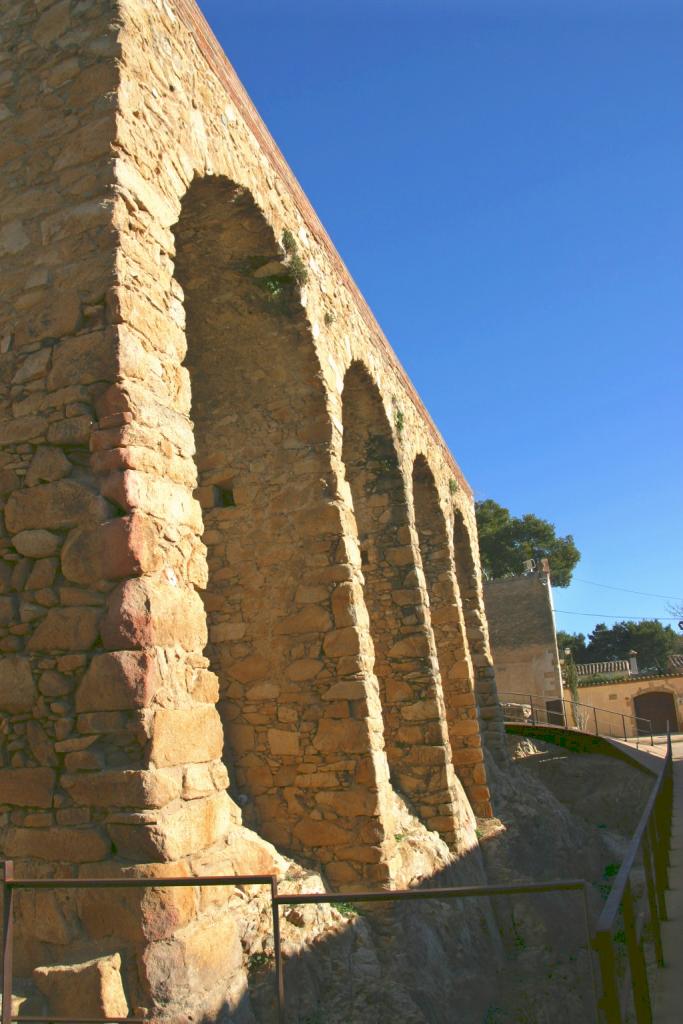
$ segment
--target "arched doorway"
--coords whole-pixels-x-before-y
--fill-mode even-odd
[[[678,721],[675,701],[673,693],[662,691],[649,691],[634,697],[634,712],[637,718],[649,721],[653,734],[664,734],[667,730],[667,723],[672,733],[678,731]],[[638,724],[639,734],[644,735],[650,733],[650,726],[643,722]]]

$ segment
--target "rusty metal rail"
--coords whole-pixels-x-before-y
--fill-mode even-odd
[[[194,877],[96,879],[92,878],[34,879],[15,878],[12,861],[5,861],[2,881],[3,899],[2,962],[3,969],[2,984],[2,1005],[1,1024],[14,1024],[19,1021],[25,1024],[107,1024],[149,1024],[149,1019],[136,1017],[62,1018],[54,1016],[12,1016],[13,949],[14,927],[13,909],[14,895],[17,890],[62,889],[114,889],[225,886],[262,885],[270,887],[274,942],[277,960],[280,956],[279,913],[277,907],[277,878],[273,875],[210,876]],[[277,970],[278,978],[282,973],[281,968]]]
[[[4,862],[3,881],[2,986],[3,1004],[0,1024],[68,1024],[149,1024],[148,1019],[131,1017],[88,1018],[12,1015],[13,945],[13,901],[17,890],[57,889],[150,888],[263,885],[269,887],[273,928],[275,999],[279,1024],[285,1024],[285,990],[284,965],[280,937],[280,906],[303,904],[347,904],[455,899],[561,892],[580,892],[593,990],[595,1020],[607,1024],[624,1024],[625,1002],[632,998],[638,1024],[652,1024],[649,989],[644,956],[645,922],[649,923],[658,964],[664,964],[660,923],[667,916],[664,894],[668,884],[668,862],[671,834],[673,781],[671,740],[669,735],[666,758],[593,934],[590,921],[589,884],[580,879],[527,883],[366,892],[279,894],[276,876],[266,875],[96,879],[91,878],[15,879],[11,860]],[[617,921],[621,910],[628,954],[628,972],[620,980],[615,949]],[[631,876],[641,854],[645,880],[646,897],[643,908],[636,905]],[[592,951],[597,952],[601,982],[599,986]]]
[[[668,874],[672,821],[673,787],[673,767],[670,733],[667,737],[667,753],[653,789],[596,926],[594,944],[598,956],[602,983],[602,993],[599,1006],[606,1024],[624,1024],[631,1003],[637,1024],[651,1024],[653,1017],[644,948],[648,924],[658,966],[664,966],[664,960],[660,922],[667,919],[665,892],[668,887]],[[620,911],[626,947],[627,961],[624,977],[620,979],[616,950],[617,928]],[[637,866],[642,866],[645,884],[641,900],[634,891],[633,874]]]
[[[14,877],[12,861],[5,861],[3,883],[3,973],[2,988],[3,998],[1,1024],[115,1024],[149,1024],[148,1019],[135,1017],[61,1018],[54,1016],[17,1016],[11,1014],[11,1002],[13,971],[13,901],[16,890],[58,889],[157,888],[217,885],[266,885],[270,889],[274,947],[276,1003],[279,1024],[285,1023],[285,997],[284,968],[280,938],[279,907],[288,905],[395,902],[452,899],[560,892],[580,892],[587,947],[590,956],[590,940],[589,885],[583,880],[554,880],[548,882],[401,890],[384,890],[373,892],[279,894],[275,875],[97,879],[89,878],[71,879],[19,879]],[[597,999],[597,983],[591,958],[591,969]]]

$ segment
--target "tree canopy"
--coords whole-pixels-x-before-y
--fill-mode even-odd
[[[670,625],[663,625],[657,620],[621,621],[609,627],[603,623],[598,623],[587,639],[583,634],[570,634],[559,630],[557,636],[560,653],[568,646],[576,663],[583,663],[627,659],[631,649],[636,651],[639,670],[666,670],[669,656],[677,649],[679,638]]]
[[[476,503],[476,515],[482,566],[490,578],[500,578],[523,573],[524,562],[529,559],[539,560],[546,557],[549,561],[552,586],[567,587],[570,583],[573,570],[580,559],[580,553],[575,544],[572,536],[558,537],[553,524],[532,514],[516,517],[512,516],[508,510],[490,498]]]

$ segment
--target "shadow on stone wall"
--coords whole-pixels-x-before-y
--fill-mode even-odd
[[[281,907],[282,943],[286,966],[287,1024],[468,1024],[567,1024],[592,1020],[593,995],[582,903],[578,893],[551,894],[375,905],[347,903],[338,907],[299,905]],[[487,764],[501,820],[481,824],[480,846],[445,869],[425,875],[419,888],[480,884],[485,877],[491,884],[585,877],[590,884],[591,916],[594,920],[609,889],[610,878],[626,844],[633,818],[652,785],[648,777],[630,766],[604,758],[527,749],[505,772]],[[170,1021],[235,1021],[244,1024],[273,1024],[277,1021],[269,898],[254,887],[222,906],[219,920],[238,926],[232,979],[221,986],[210,1014],[176,1011],[154,1019]],[[212,958],[220,959],[221,927],[217,926],[212,949],[195,949],[189,967],[199,975]],[[282,880],[281,891],[320,891],[319,879],[310,874],[306,885],[292,878]],[[627,793],[634,806],[630,818],[615,814],[613,802],[621,803]],[[116,940],[126,967],[134,969],[134,953]],[[47,1010],[33,1005],[31,1013]]]

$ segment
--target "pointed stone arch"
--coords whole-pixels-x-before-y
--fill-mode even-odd
[[[447,522],[442,509],[434,476],[425,455],[419,454],[413,463],[412,484],[416,525],[430,606],[430,617],[435,640],[454,767],[478,816],[491,816],[490,794],[487,786],[474,688],[473,670],[468,649],[460,597],[453,562]]]
[[[350,486],[360,545],[365,597],[374,649],[374,668],[379,681],[387,755],[393,787],[410,800],[427,827],[438,830],[449,843],[455,841],[459,784],[454,775],[428,604],[416,540],[411,524],[405,486],[390,425],[381,397],[366,368],[359,362],[353,362],[345,375],[343,391],[343,459],[347,481]]]

